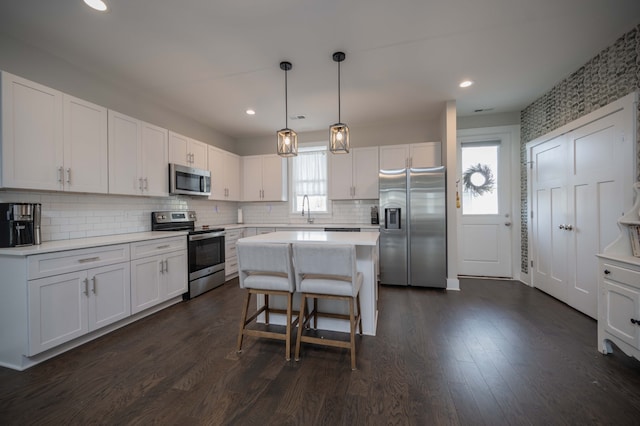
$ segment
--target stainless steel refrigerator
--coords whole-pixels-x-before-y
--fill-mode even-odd
[[[446,250],[446,208],[445,167],[417,168],[391,170],[380,170],[379,179],[380,199],[380,283],[393,285],[446,288],[447,263]]]

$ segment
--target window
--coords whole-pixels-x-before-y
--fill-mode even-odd
[[[461,163],[463,174],[462,190],[463,204],[463,215],[475,215],[498,214],[499,209],[498,200],[498,175],[499,141],[463,143]]]
[[[313,213],[328,213],[328,184],[327,161],[327,144],[320,144],[308,145],[299,147],[297,156],[292,158],[292,172],[291,181],[292,201],[291,211],[294,213],[301,213],[304,195],[308,195],[310,208]]]

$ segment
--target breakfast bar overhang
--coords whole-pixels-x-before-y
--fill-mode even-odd
[[[350,245],[356,247],[357,268],[363,275],[363,283],[360,291],[361,313],[363,334],[372,336],[376,335],[377,315],[377,304],[378,294],[376,265],[377,261],[379,232],[335,232],[313,231],[279,231],[238,239],[238,245],[248,242],[275,243],[321,243]],[[349,332],[349,322],[328,318],[321,318],[317,321],[319,329]],[[319,307],[324,310],[329,310],[341,313],[345,312],[346,306],[339,305],[332,301],[319,301],[325,305]],[[270,317],[270,323],[284,324],[284,319],[274,315],[274,319]],[[259,296],[257,304],[262,305],[263,301]]]

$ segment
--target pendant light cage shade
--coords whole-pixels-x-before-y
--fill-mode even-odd
[[[278,155],[285,157],[290,157],[297,156],[298,150],[298,143],[297,136],[296,132],[288,128],[284,128],[277,132],[277,151]]]
[[[345,153],[349,153],[350,144],[349,139],[349,130],[348,126],[340,121],[341,111],[341,95],[340,91],[341,87],[340,70],[340,64],[346,57],[345,52],[336,52],[332,55],[334,62],[338,62],[338,123],[334,124],[330,127],[330,152],[336,154]]]
[[[349,153],[349,129],[347,125],[343,123],[335,123],[330,128],[330,151],[337,154],[342,153]]]
[[[290,157],[297,156],[298,150],[298,141],[296,132],[288,128],[288,91],[287,72],[292,69],[292,63],[284,61],[280,63],[280,67],[285,73],[285,127],[277,132],[277,155],[284,157]]]

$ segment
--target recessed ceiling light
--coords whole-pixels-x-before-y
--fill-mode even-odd
[[[247,115],[254,115],[256,114],[255,110],[251,109],[248,109],[245,111]]]
[[[469,80],[463,80],[459,85],[459,87],[464,88],[471,86],[473,83],[473,81]]]
[[[106,3],[102,0],[84,0],[85,3],[90,7],[96,10],[101,11],[106,11],[107,7]]]

